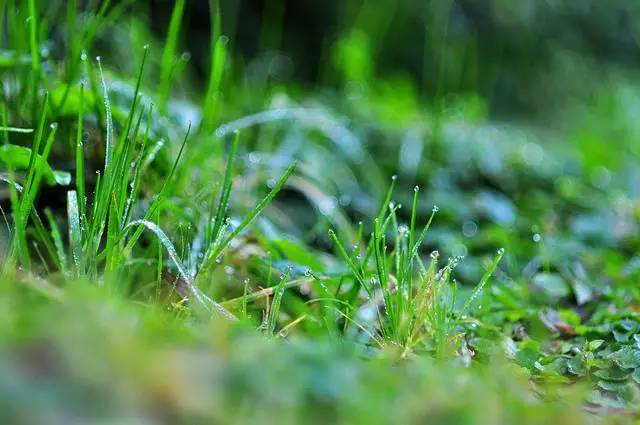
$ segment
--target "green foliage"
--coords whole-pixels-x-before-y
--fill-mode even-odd
[[[548,95],[544,121],[506,122],[494,110],[504,108],[500,86],[522,87],[508,80],[523,63],[514,57],[489,97],[485,71],[498,64],[484,46],[486,34],[461,34],[457,17],[469,12],[465,2],[437,1],[411,9],[415,2],[343,2],[336,36],[324,40],[322,81],[328,84],[315,88],[285,76],[291,57],[267,50],[252,60],[243,57],[230,23],[235,5],[209,0],[210,27],[201,81],[184,54],[192,2],[174,1],[163,43],[154,41],[140,3],[19,0],[0,2],[0,139],[0,262],[0,404],[0,411],[16,423],[43,422],[42,410],[55,422],[112,420],[126,422],[167,420],[171,422],[358,423],[421,422],[438,423],[627,423],[640,409],[639,226],[637,125],[634,116],[640,86],[634,73],[613,67],[581,89],[554,62],[548,81],[531,83],[523,93],[552,85],[565,100],[557,107]],[[275,0],[266,3],[260,45],[270,49],[287,49],[287,2]],[[570,10],[570,5],[496,5],[478,21],[511,18],[528,28],[534,23],[525,11]],[[421,76],[389,70],[394,47],[400,58],[405,47],[418,59]],[[405,43],[398,20],[409,13],[425,32]],[[568,59],[569,64],[589,65],[584,57]]]

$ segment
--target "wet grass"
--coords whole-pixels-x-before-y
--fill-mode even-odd
[[[608,101],[578,105],[569,113],[576,124],[555,126],[498,122],[488,114],[489,104],[477,93],[425,100],[411,79],[374,75],[374,54],[364,32],[368,13],[335,44],[336,77],[348,83],[338,92],[244,78],[256,70],[241,63],[222,31],[219,2],[210,1],[211,31],[206,82],[192,82],[186,56],[180,50],[185,1],[176,1],[163,43],[149,34],[147,24],[127,2],[80,7],[75,1],[47,4],[29,0],[1,5],[4,26],[11,37],[3,37],[0,170],[3,225],[0,232],[0,409],[12,423],[185,423],[416,422],[439,423],[632,423],[640,406],[640,318],[638,314],[638,151],[633,142],[637,123],[624,109],[640,87],[619,73],[600,86]],[[618,149],[603,153],[600,145],[609,125],[619,130]],[[572,127],[596,115],[587,134]],[[269,44],[277,43],[279,31],[265,33]],[[277,1],[267,16],[280,17]]]

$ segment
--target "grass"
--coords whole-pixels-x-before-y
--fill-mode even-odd
[[[263,68],[264,79],[252,81],[224,30],[224,3],[209,1],[210,32],[205,82],[193,82],[181,51],[189,2],[175,1],[163,43],[157,43],[134,4],[22,1],[1,2],[4,53],[0,133],[0,206],[5,225],[0,234],[0,409],[12,423],[129,422],[172,423],[327,423],[634,423],[640,404],[640,318],[638,314],[638,199],[634,189],[638,150],[629,142],[603,166],[593,159],[610,122],[634,135],[636,121],[608,113],[607,105],[582,105],[571,112],[576,123],[591,113],[605,118],[591,124],[593,140],[580,132],[495,122],[479,93],[447,97],[443,81],[431,103],[418,94],[422,82],[376,74],[375,52],[392,22],[365,4],[332,48],[335,60],[334,81],[345,81],[344,92],[327,94],[294,82],[280,84]],[[276,48],[284,42],[282,28],[265,28],[261,45]],[[270,1],[263,12],[271,24],[284,20],[284,2]],[[447,26],[425,41],[447,57]],[[563,149],[553,145],[554,137],[569,138]],[[366,33],[381,25],[376,37]]]

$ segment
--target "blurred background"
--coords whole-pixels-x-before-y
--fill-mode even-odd
[[[432,102],[436,96],[476,93],[486,99],[492,112],[505,116],[543,114],[560,105],[567,95],[589,96],[596,85],[615,72],[632,71],[639,63],[640,5],[633,1],[613,0],[605,3],[593,0],[576,2],[556,0],[543,1],[467,0],[408,0],[299,2],[290,0],[238,1],[221,0],[222,33],[229,38],[235,57],[255,72],[260,62],[265,62],[274,83],[295,82],[308,86],[338,87],[342,83],[374,77],[410,79],[422,99]],[[200,0],[186,3],[182,48],[190,53],[191,61],[200,80],[206,75],[210,24],[208,2]],[[165,35],[174,2],[169,0],[136,3],[142,16],[146,16],[155,34],[161,38]]]
[[[325,197],[309,196],[319,218],[334,226],[343,224],[340,214],[353,219],[370,217],[385,192],[391,175],[399,175],[400,200],[407,204],[414,183],[425,188],[423,209],[427,213],[435,203],[442,208],[432,244],[452,256],[499,245],[509,246],[513,275],[545,266],[547,271],[569,270],[586,261],[583,255],[614,246],[625,258],[637,252],[638,199],[640,195],[638,102],[640,91],[640,3],[626,0],[599,1],[407,0],[301,2],[281,0],[249,1],[220,1],[222,35],[227,37],[232,60],[227,60],[219,119],[226,123],[260,111],[295,107],[308,108],[315,117],[297,116],[262,125],[247,140],[262,157],[261,166],[282,166],[290,156],[303,158],[303,173]],[[188,76],[177,89],[186,99],[195,97],[206,79],[209,65],[208,42],[211,30],[208,1],[186,2],[181,48],[188,54]],[[173,1],[137,2],[137,16],[148,21],[156,38],[162,39],[166,33]],[[298,235],[322,245],[322,233],[300,231]],[[466,263],[471,277],[475,268],[473,259]],[[541,256],[531,264],[531,247]],[[288,224],[304,223],[306,215]],[[339,150],[331,150],[331,138]],[[289,205],[297,198],[290,193]]]
[[[352,242],[362,220],[366,232],[394,176],[398,176],[393,203],[406,205],[400,216],[407,219],[414,186],[420,186],[419,222],[426,219],[436,204],[440,211],[424,252],[437,248],[446,256],[468,256],[459,268],[461,281],[477,280],[487,259],[501,246],[507,249],[506,277],[530,282],[540,273],[540,285],[560,286],[551,296],[572,297],[571,285],[578,280],[591,288],[589,298],[613,282],[630,282],[640,276],[638,221],[640,214],[640,125],[637,116],[640,111],[640,3],[631,0],[583,1],[432,0],[324,1],[263,0],[109,2],[105,19],[86,54],[103,57],[115,112],[127,110],[144,46],[150,45],[149,63],[143,77],[143,90],[149,101],[160,106],[151,127],[154,138],[169,141],[149,173],[147,193],[156,191],[189,122],[199,130],[186,153],[183,169],[174,185],[174,210],[167,210],[168,233],[179,234],[202,218],[203,202],[215,189],[201,182],[219,182],[224,168],[223,144],[213,142],[241,129],[240,179],[231,200],[237,211],[247,210],[292,160],[300,161],[297,174],[259,223],[264,251],[278,252],[283,264],[322,267],[296,252],[332,250],[326,232],[331,227]],[[45,70],[75,84],[80,75],[60,73],[58,65],[76,61],[68,57],[65,1],[46,4],[49,27],[43,52]],[[165,47],[176,5],[180,5],[175,55]],[[85,21],[105,4],[91,0],[80,3],[79,23]],[[58,146],[54,156],[57,168],[72,169],[71,153]],[[102,163],[99,127],[91,135],[95,167]],[[53,188],[43,202],[55,206],[61,192]],[[297,249],[284,249],[284,239],[298,243]],[[64,116],[73,124],[73,111],[58,111]],[[207,99],[212,74],[216,88]]]

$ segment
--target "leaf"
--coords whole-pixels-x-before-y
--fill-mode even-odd
[[[586,372],[586,368],[583,360],[580,355],[577,355],[568,360],[567,365],[567,371],[572,374],[578,376],[583,376]]]
[[[534,289],[541,292],[551,301],[555,301],[567,297],[570,293],[568,285],[559,275],[551,273],[539,273],[534,276],[532,284]]]
[[[81,96],[81,87],[77,85],[70,86],[61,84],[51,91],[51,103],[59,108],[56,111],[58,117],[73,117],[78,115],[78,113],[82,108],[87,109],[91,109],[95,107],[95,97],[93,92],[89,90],[85,90]]]
[[[614,368],[600,369],[594,372],[594,375],[599,378],[610,381],[623,381],[627,379],[629,375],[628,371],[624,371],[617,368],[613,367]]]
[[[319,260],[317,255],[312,252],[306,247],[292,240],[286,239],[275,239],[270,241],[283,256],[289,260],[294,262],[299,265],[306,266],[317,272],[320,271],[324,271],[324,264]]]
[[[515,362],[521,366],[533,371],[536,367],[535,365],[541,355],[538,343],[532,340],[530,340],[522,343],[515,357]]]
[[[29,161],[31,154],[31,149],[26,147],[10,144],[0,146],[0,163],[6,167],[10,167],[14,169],[21,169],[26,170],[29,165]],[[68,186],[72,178],[69,173],[52,169],[47,162],[43,160],[42,155],[37,155],[36,166],[42,167],[42,174],[47,184],[51,186],[55,185]]]
[[[608,358],[614,361],[620,368],[625,369],[631,369],[635,368],[640,367],[640,350],[627,346],[617,351],[610,354]]]

